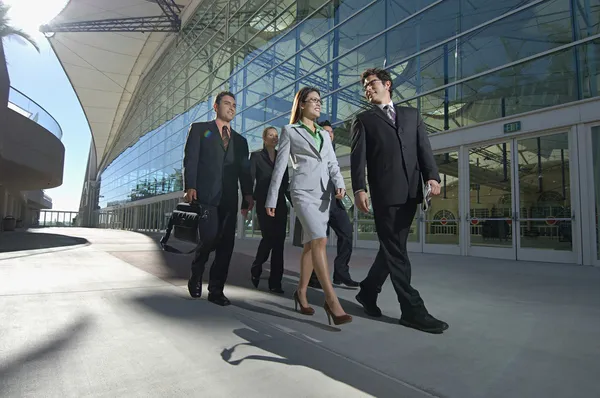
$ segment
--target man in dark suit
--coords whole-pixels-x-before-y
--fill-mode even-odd
[[[357,115],[352,123],[351,164],[351,175],[356,207],[365,213],[369,213],[369,200],[367,196],[367,178],[364,170],[368,168],[368,180],[377,234],[380,242],[380,247],[375,260],[367,276],[360,284],[361,289],[355,299],[364,307],[366,313],[373,316],[381,316],[381,311],[376,304],[377,296],[389,274],[401,307],[402,314],[400,324],[430,333],[441,333],[448,328],[448,324],[430,315],[418,291],[411,286],[411,267],[406,246],[411,224],[419,204],[423,199],[422,179],[431,185],[432,195],[440,195],[440,178],[424,123],[416,109],[394,105],[391,99],[392,89],[391,76],[387,71],[375,68],[366,70],[361,77],[367,99],[374,107]]]
[[[333,284],[355,288],[359,286],[358,282],[352,280],[349,270],[349,264],[352,252],[353,244],[352,240],[353,236],[353,227],[345,207],[341,199],[335,198],[335,190],[331,189],[331,200],[328,227],[334,230],[338,238],[337,243],[337,255],[334,261]],[[333,145],[335,150],[334,136],[334,132],[330,122],[326,120],[318,124],[329,133]],[[309,281],[309,286],[320,289],[322,288],[318,280],[314,270]]]
[[[215,120],[208,122],[193,123],[190,128],[184,151],[183,172],[185,196],[185,202],[197,202],[203,209],[204,218],[199,222],[199,233],[200,243],[197,248],[192,264],[191,276],[188,283],[188,289],[191,296],[197,298],[202,296],[202,277],[206,263],[211,252],[215,251],[215,258],[210,270],[208,300],[216,304],[224,306],[231,304],[223,293],[234,245],[238,202],[238,179],[240,184],[243,197],[241,214],[245,217],[253,207],[252,186],[249,158],[249,152],[247,140],[231,128],[230,123],[236,112],[236,104],[234,93],[222,92],[216,96],[214,107],[217,116]]]

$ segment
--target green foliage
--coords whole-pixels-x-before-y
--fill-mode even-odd
[[[28,42],[39,52],[39,48],[37,44],[32,37],[22,30],[11,26],[9,17],[8,16],[9,6],[1,2],[0,3],[0,40],[12,36],[17,36],[24,39]]]

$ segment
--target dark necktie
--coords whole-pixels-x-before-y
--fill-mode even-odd
[[[223,145],[225,149],[227,149],[229,142],[230,139],[229,130],[227,126],[223,126],[222,131],[222,135]]]
[[[396,119],[396,114],[394,108],[391,106],[387,105],[383,108],[386,112],[386,113],[391,120],[394,125],[395,125]]]

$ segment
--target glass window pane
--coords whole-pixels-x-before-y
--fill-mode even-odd
[[[569,172],[570,168],[568,133],[562,133],[553,135],[520,140],[517,142],[519,179],[519,199],[520,243],[522,248],[531,248],[572,251],[571,197]]]
[[[442,153],[434,156],[438,167],[441,180],[441,195],[431,198],[431,207],[424,217],[425,237],[425,242],[429,244],[445,244],[458,245],[460,236],[459,219],[459,164],[457,152]]]
[[[593,170],[593,175],[595,183],[594,185],[595,199],[595,216],[596,238],[596,245],[597,259],[600,260],[600,231],[598,227],[598,223],[600,207],[600,127],[596,127],[592,128],[592,148]]]
[[[510,142],[479,146],[469,149],[469,175],[470,189],[469,198],[470,242],[471,246],[512,247],[512,224],[513,220],[512,201],[512,171]]]

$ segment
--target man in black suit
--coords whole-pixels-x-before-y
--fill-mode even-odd
[[[353,238],[353,227],[345,207],[341,199],[335,198],[335,190],[331,189],[331,202],[329,216],[328,228],[332,228],[338,237],[337,244],[337,255],[334,261],[333,284],[355,288],[359,286],[358,282],[352,280],[349,270],[349,264],[353,247],[352,236]],[[335,135],[331,124],[327,119],[325,121],[318,123],[325,130],[329,133],[333,145],[335,150],[335,145],[334,141]],[[314,270],[309,281],[309,286],[320,289],[322,288],[318,280]]]
[[[188,289],[191,296],[195,298],[202,297],[202,277],[206,263],[211,252],[216,251],[215,258],[210,270],[208,300],[216,304],[224,306],[231,304],[223,293],[234,245],[238,202],[238,179],[240,184],[243,197],[241,214],[245,217],[253,207],[252,186],[249,158],[249,152],[247,140],[231,128],[230,123],[236,112],[236,103],[234,95],[230,92],[221,92],[216,97],[214,107],[217,116],[215,120],[208,122],[193,123],[190,128],[184,151],[183,170],[185,202],[195,201],[202,207],[206,216],[199,222],[199,231],[200,243],[197,248],[192,264],[191,276],[188,283]]]
[[[391,99],[392,87],[391,76],[387,71],[375,68],[366,70],[361,77],[367,100],[375,106],[371,109],[357,115],[352,123],[351,164],[351,175],[356,207],[365,213],[369,213],[369,200],[367,196],[367,178],[365,172],[367,168],[375,224],[380,244],[379,250],[367,277],[360,284],[361,289],[355,299],[364,307],[366,313],[373,316],[381,316],[381,311],[376,304],[377,296],[388,275],[392,275],[391,280],[398,297],[402,313],[400,324],[430,333],[442,333],[449,325],[429,314],[418,291],[411,286],[411,267],[406,246],[411,224],[419,203],[423,201],[422,179],[431,185],[432,195],[440,195],[440,178],[424,123],[416,109],[394,105]]]

